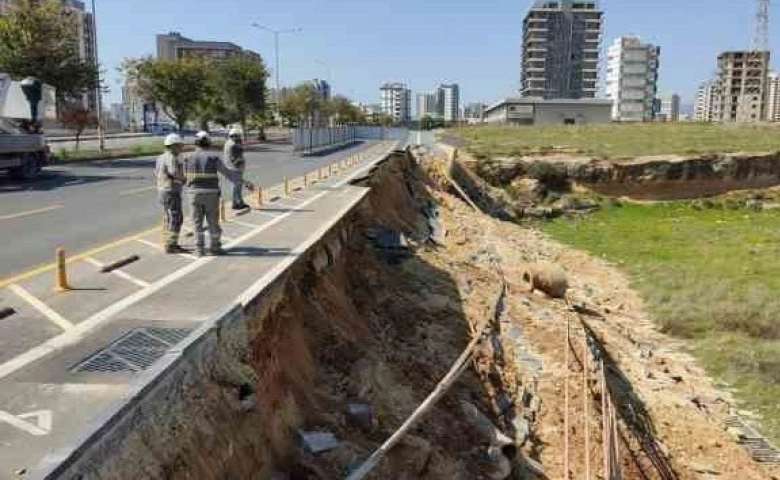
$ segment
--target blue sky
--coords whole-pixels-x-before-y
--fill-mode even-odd
[[[302,33],[281,37],[282,84],[329,76],[328,69],[319,62],[329,64],[334,91],[358,101],[378,103],[380,83],[391,80],[406,82],[414,92],[430,90],[443,81],[460,83],[462,102],[484,101],[489,103],[516,92],[519,84],[521,22],[532,0],[397,0],[393,1],[357,0],[97,0],[100,60],[110,77],[110,101],[119,101],[120,90],[116,68],[123,58],[155,53],[155,34],[176,30],[193,39],[232,41],[262,54],[271,68],[273,64],[273,35],[251,28],[252,21],[279,29],[302,27]],[[722,50],[747,48],[757,0],[730,1],[724,0],[602,0],[600,4],[605,13],[604,45],[620,34],[635,34],[662,47],[660,91],[675,91],[683,95],[683,103],[691,103],[698,83],[715,72],[716,56]],[[778,44],[778,34],[770,34],[770,45]]]

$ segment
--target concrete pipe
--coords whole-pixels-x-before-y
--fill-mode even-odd
[[[537,263],[529,266],[524,276],[524,280],[532,285],[534,290],[539,290],[554,298],[564,298],[568,287],[568,282],[566,274],[562,268],[557,265],[550,263]]]

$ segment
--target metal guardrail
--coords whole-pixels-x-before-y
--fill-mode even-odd
[[[384,141],[391,140],[405,143],[400,148],[407,146],[409,139],[409,129],[401,127],[355,126],[345,126],[341,127],[311,128],[298,128],[293,130],[292,137],[294,152],[303,155],[310,155],[352,144],[361,140],[375,140]]]

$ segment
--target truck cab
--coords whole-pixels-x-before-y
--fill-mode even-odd
[[[13,81],[9,75],[0,73],[0,170],[8,171],[12,177],[24,180],[34,179],[39,175],[42,169],[50,160],[50,152],[41,128],[43,120],[56,118],[56,103],[53,89],[42,84],[33,78],[22,81]]]

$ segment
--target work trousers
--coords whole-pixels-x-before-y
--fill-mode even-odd
[[[189,205],[190,209],[193,227],[196,237],[196,247],[199,252],[205,252],[205,235],[204,220],[207,225],[210,239],[210,250],[215,251],[221,249],[221,239],[222,231],[219,222],[220,193],[217,191],[212,192],[188,192]]]
[[[182,196],[181,191],[168,191],[164,190],[159,192],[159,198],[164,210],[164,241],[166,247],[178,245],[178,243],[183,221]]]
[[[243,197],[243,188],[244,184],[243,179],[244,174],[242,170],[237,173],[237,178],[235,183],[233,185],[233,193],[232,206],[235,208],[243,207],[245,204]]]

